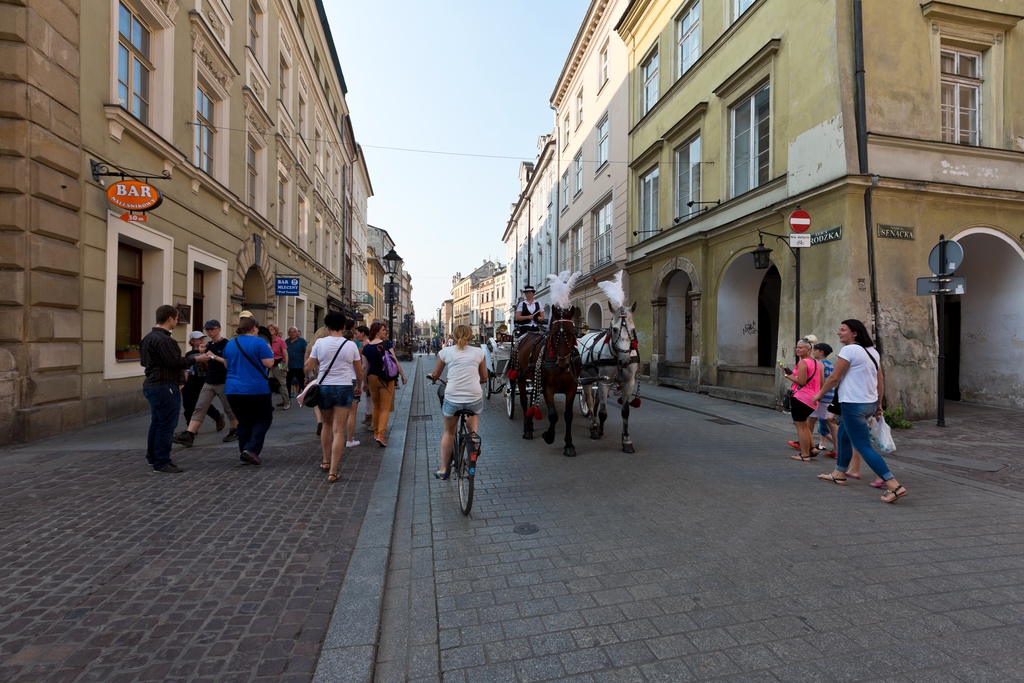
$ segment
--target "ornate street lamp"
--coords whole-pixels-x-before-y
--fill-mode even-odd
[[[770,257],[772,250],[763,244],[763,239],[759,234],[759,246],[752,251],[751,253],[754,259],[754,263],[755,269],[764,270],[769,268],[771,264]]]
[[[389,310],[389,336],[394,344],[394,333],[393,329],[394,315],[394,308],[397,297],[395,289],[395,276],[399,269],[402,260],[392,247],[387,254],[383,257],[387,274],[390,278],[390,286],[388,296]]]

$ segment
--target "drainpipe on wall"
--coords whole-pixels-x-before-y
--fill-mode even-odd
[[[859,173],[863,175],[870,175],[868,163],[868,136],[866,118],[866,106],[862,0],[853,0],[854,18],[855,60],[856,104],[856,126],[858,149]],[[877,177],[870,177],[871,183],[864,194],[864,205],[871,306],[871,321],[872,335],[879,353],[882,353],[882,342],[879,335],[879,313],[875,258],[872,204],[872,193],[877,184]]]

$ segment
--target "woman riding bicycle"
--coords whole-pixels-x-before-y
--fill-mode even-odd
[[[448,376],[442,408],[442,415],[444,419],[444,433],[441,440],[441,469],[434,473],[436,477],[443,480],[448,478],[453,444],[458,422],[457,412],[461,410],[473,411],[474,415],[467,417],[467,425],[470,431],[476,433],[478,426],[478,413],[483,409],[483,397],[481,384],[487,381],[487,371],[485,366],[483,349],[468,345],[472,335],[471,327],[464,325],[458,325],[453,332],[455,344],[440,350],[434,372],[428,376],[433,382],[437,380],[446,366],[448,366]]]

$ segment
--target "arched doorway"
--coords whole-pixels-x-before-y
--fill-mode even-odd
[[[768,270],[756,270],[752,254],[746,253],[739,256],[726,270],[719,287],[717,308],[718,312],[718,365],[741,367],[772,367],[777,354],[779,317],[781,293],[781,277],[774,263]]]
[[[989,228],[974,228],[958,234],[954,239],[963,247],[964,261],[955,274],[966,276],[967,285],[965,294],[947,297],[945,307],[946,327],[946,398],[967,402],[1010,407],[1024,407],[1024,296],[1024,250],[1003,234]]]
[[[231,312],[232,322],[237,321],[239,313],[243,310],[250,310],[261,325],[276,324],[275,283],[270,261],[259,235],[251,235],[244,243],[237,256],[231,284]]]
[[[588,310],[586,323],[591,330],[603,329],[603,313],[600,303],[595,302],[589,306]]]
[[[668,280],[665,289],[665,323],[662,328],[664,336],[662,347],[665,351],[665,360],[669,363],[684,363],[689,366],[693,349],[692,304],[690,296],[692,285],[689,275],[683,271],[676,271]]]

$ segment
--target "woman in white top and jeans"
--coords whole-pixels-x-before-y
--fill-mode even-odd
[[[343,337],[345,318],[341,313],[329,313],[325,318],[325,325],[330,333],[314,343],[305,364],[305,372],[317,372],[320,394],[318,406],[321,414],[324,428],[321,435],[321,442],[323,458],[320,470],[329,471],[328,482],[333,483],[339,480],[338,468],[345,443],[346,419],[354,398],[359,395],[362,382],[362,365],[357,345]]]
[[[880,357],[863,322],[855,319],[842,321],[838,333],[839,341],[844,344],[835,364],[835,369],[814,398],[819,401],[840,382],[839,399],[842,411],[842,420],[838,428],[837,460],[834,473],[817,475],[820,479],[846,486],[846,474],[855,448],[859,452],[863,460],[885,483],[887,490],[881,498],[882,502],[893,503],[908,492],[896,479],[870,441],[867,419],[872,416],[881,419],[880,397],[884,395],[884,380],[880,368]]]
[[[475,414],[466,418],[469,431],[475,433],[478,427],[478,413],[483,409],[483,396],[481,384],[487,380],[483,349],[468,345],[472,335],[471,327],[459,324],[454,331],[454,345],[440,350],[434,372],[427,377],[434,381],[439,377],[446,366],[448,366],[448,376],[442,408],[445,430],[441,440],[441,468],[434,475],[440,479],[448,479],[452,448],[458,423],[456,412],[460,410],[470,410]]]

